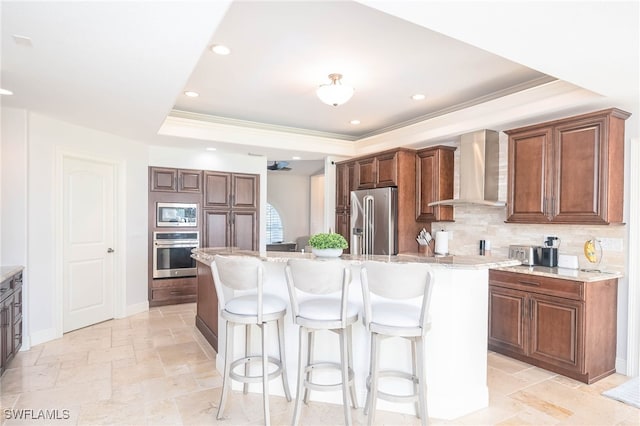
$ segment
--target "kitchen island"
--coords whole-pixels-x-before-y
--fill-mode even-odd
[[[416,253],[394,256],[361,256],[343,255],[339,260],[349,264],[352,270],[352,284],[349,291],[349,298],[355,305],[362,306],[362,296],[359,273],[361,264],[365,260],[420,263],[432,269],[435,279],[430,310],[431,327],[425,338],[426,367],[428,394],[428,407],[431,418],[453,419],[488,406],[487,363],[488,268],[516,265],[518,262],[504,258],[477,256],[460,256],[428,257]],[[224,320],[218,316],[217,302],[209,265],[216,254],[258,256],[264,261],[265,271],[264,290],[289,300],[284,273],[286,261],[292,258],[317,259],[313,254],[292,252],[256,252],[225,248],[193,249],[193,256],[198,262],[198,297],[196,325],[218,352],[218,367],[223,368]],[[354,369],[359,403],[363,407],[366,393],[365,383],[369,362],[369,341],[367,332],[360,320],[353,328]],[[396,346],[389,342],[381,347],[381,369],[393,367],[411,371],[411,354],[408,343],[399,340]],[[295,392],[298,333],[288,311],[285,323],[286,362],[291,390]],[[331,332],[325,336],[317,335],[316,359],[333,361],[338,359],[337,341]],[[378,409],[414,413],[414,404],[392,404],[380,399]],[[311,399],[340,404],[342,394],[312,392]],[[411,392],[411,387],[403,383],[381,382],[382,388],[395,392]],[[242,330],[238,329],[234,347],[239,357],[244,339]],[[271,381],[271,393],[284,395],[280,381]],[[274,338],[271,354],[277,353],[277,346]],[[255,349],[260,347],[257,340],[251,343]],[[257,384],[254,389],[258,393],[261,389]],[[400,281],[388,285],[402,285]],[[252,336],[257,339],[258,332]]]

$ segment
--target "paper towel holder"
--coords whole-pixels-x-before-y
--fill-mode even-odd
[[[435,239],[434,256],[449,256],[448,245],[448,240],[449,236],[446,230],[443,229],[439,231],[436,231],[435,235]]]

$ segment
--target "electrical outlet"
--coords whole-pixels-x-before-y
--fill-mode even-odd
[[[613,251],[618,252],[623,252],[623,240],[620,238],[612,238],[602,237],[598,239],[603,250]]]

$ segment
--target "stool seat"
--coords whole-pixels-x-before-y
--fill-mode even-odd
[[[311,326],[313,325],[318,328],[339,328],[341,320],[341,303],[340,299],[334,298],[325,298],[321,299],[313,299],[304,301],[299,303],[298,308],[297,323],[301,325],[305,324]],[[353,304],[347,303],[346,320],[347,324],[353,324],[358,320],[359,308]]]
[[[258,312],[258,296],[254,294],[249,294],[236,297],[231,299],[226,303],[224,311],[236,315],[257,316]],[[281,298],[277,296],[265,293],[262,296],[262,316],[274,316],[274,318],[281,315],[284,316],[287,306],[286,302]]]

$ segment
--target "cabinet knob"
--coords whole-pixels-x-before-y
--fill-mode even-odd
[[[107,253],[113,253],[114,251],[114,249],[112,248],[108,248],[107,251]]]

